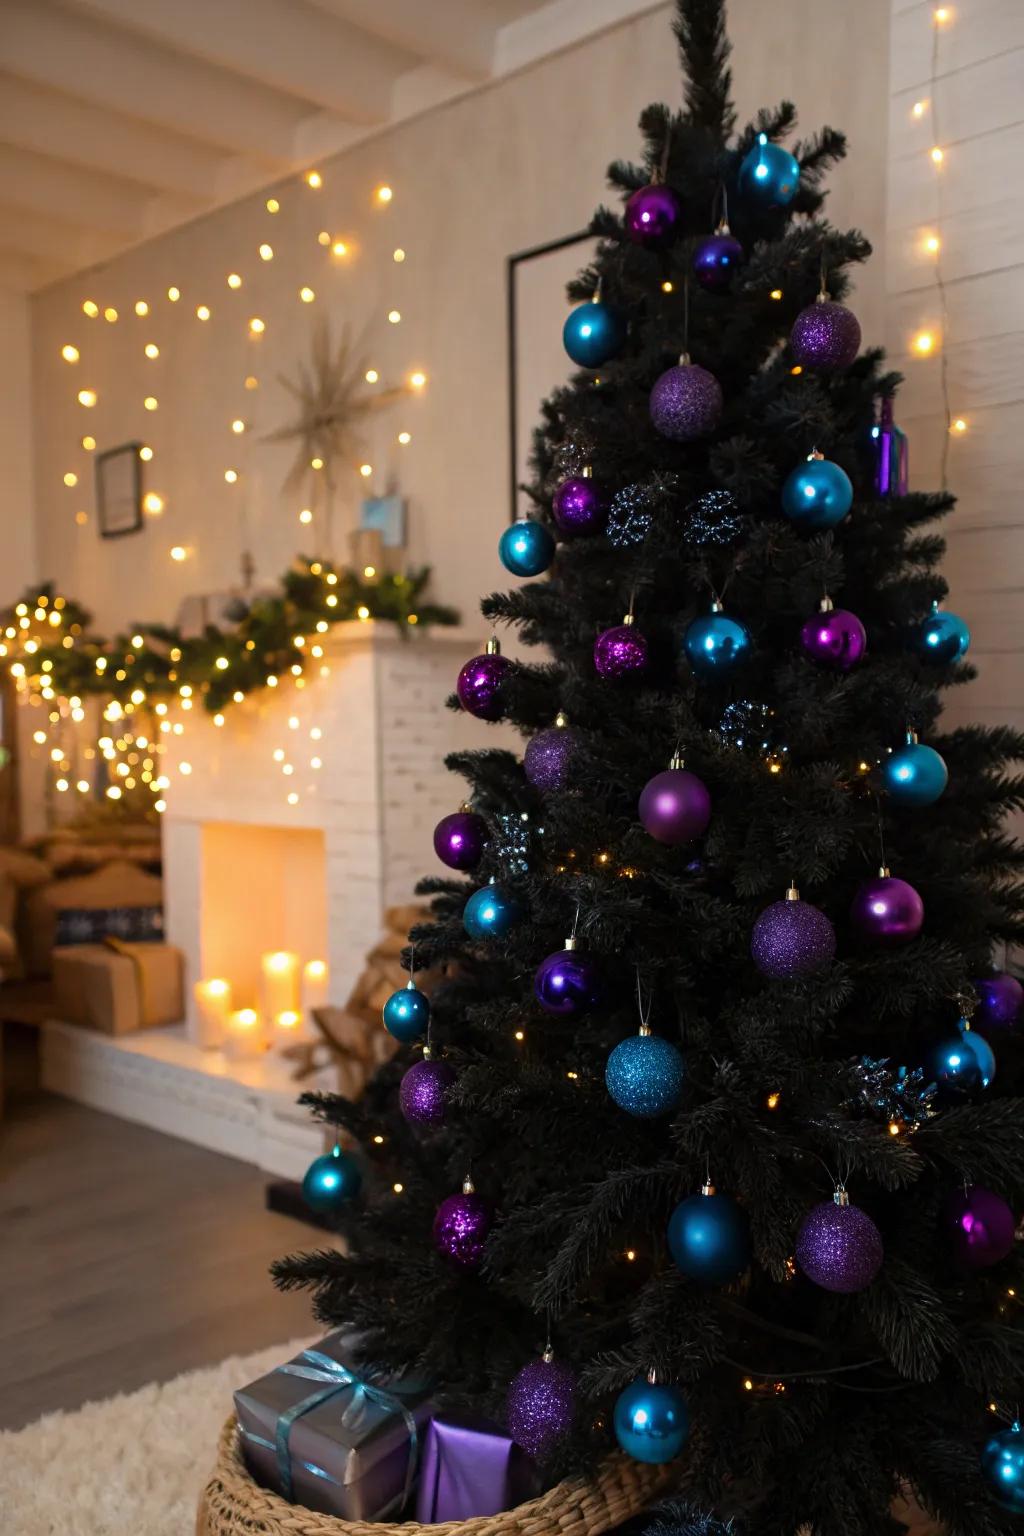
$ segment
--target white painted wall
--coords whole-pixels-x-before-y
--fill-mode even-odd
[[[19,593],[36,576],[32,438],[32,342],[30,308],[28,298],[0,287],[0,356],[3,360],[2,403],[0,410],[0,544],[3,550],[3,594]]]

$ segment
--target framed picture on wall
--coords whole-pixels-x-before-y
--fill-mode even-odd
[[[139,531],[143,524],[141,461],[139,455],[140,443],[130,443],[98,454],[95,465],[97,516],[100,535],[105,538],[113,538]]]

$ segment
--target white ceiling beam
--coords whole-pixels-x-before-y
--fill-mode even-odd
[[[474,80],[487,79],[492,69],[497,22],[476,0],[438,0],[426,5],[423,0],[321,0],[313,0],[314,4],[386,42]]]
[[[0,289],[20,293],[29,293],[66,275],[68,269],[61,263],[43,261],[15,250],[0,248]]]
[[[0,143],[0,197],[25,208],[90,228],[95,228],[130,237],[139,233],[142,227],[147,193],[132,183],[91,171],[80,170],[65,163]]]
[[[551,0],[546,4],[528,11],[498,30],[495,51],[495,72],[505,74],[575,44],[582,39],[649,11],[661,8],[665,0],[588,0],[585,6],[577,0]]]
[[[5,249],[61,266],[69,271],[81,269],[104,259],[122,247],[124,242],[116,236],[95,231],[24,208],[0,196],[0,238]]]
[[[115,101],[119,112],[231,151],[259,157],[271,170],[291,167],[294,130],[305,114],[301,105],[278,93],[202,63],[97,26],[67,12],[54,10],[44,3],[27,4],[4,0],[0,28],[0,69],[105,107]]]

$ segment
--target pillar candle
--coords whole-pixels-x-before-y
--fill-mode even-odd
[[[273,1022],[273,1042],[276,1047],[280,1048],[288,1046],[304,1038],[303,1018],[300,1012],[292,1010],[286,1010],[276,1015]]]
[[[220,978],[197,981],[193,989],[196,1008],[196,1041],[202,1049],[217,1049],[224,1043],[228,1020],[231,1010],[231,988],[229,982]]]
[[[308,1020],[313,1010],[324,1006],[328,1002],[329,971],[327,961],[314,959],[307,961],[302,971],[301,1010],[304,1017]]]
[[[255,1009],[245,1008],[230,1014],[227,1021],[225,1044],[226,1053],[236,1059],[255,1057],[261,1055],[265,1047],[265,1041],[262,1022]]]
[[[298,1011],[299,1005],[299,959],[296,954],[284,951],[264,953],[261,960],[261,1006],[264,1017],[269,1020],[274,1019],[281,1013]]]

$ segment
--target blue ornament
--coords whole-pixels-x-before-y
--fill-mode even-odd
[[[311,1163],[303,1179],[302,1192],[306,1204],[313,1210],[322,1214],[334,1213],[359,1193],[362,1183],[362,1175],[354,1158],[336,1145],[332,1152],[318,1157]]]
[[[1024,1514],[1024,1435],[1019,1422],[1014,1422],[1012,1426],[992,1436],[985,1445],[981,1457],[981,1470],[995,1501],[1003,1508],[1015,1514]]]
[[[555,540],[546,526],[532,519],[520,519],[505,529],[499,540],[499,557],[505,568],[514,575],[524,577],[536,576],[547,570],[553,561],[555,549]]]
[[[800,526],[816,530],[834,527],[849,512],[853,499],[853,488],[850,479],[841,467],[817,454],[812,454],[805,463],[797,466],[789,475],[782,488],[782,504],[785,515]]]
[[[626,325],[621,313],[598,298],[578,305],[569,313],[563,329],[563,344],[571,360],[581,367],[596,368],[615,355],[621,347],[626,335]]]
[[[654,1119],[673,1110],[679,1104],[684,1078],[684,1062],[681,1053],[671,1042],[642,1029],[639,1034],[622,1041],[613,1049],[606,1066],[606,1086],[611,1097],[620,1108],[637,1118]]]
[[[763,203],[779,207],[787,206],[795,195],[799,184],[800,170],[799,164],[793,155],[781,146],[770,142],[765,133],[759,133],[756,142],[743,159],[739,172],[739,186],[741,193]]]
[[[947,664],[961,659],[967,654],[971,638],[969,626],[959,615],[939,609],[938,603],[933,603],[931,614],[923,623],[916,637],[916,647],[924,658]]]
[[[751,647],[751,637],[745,625],[740,621],[725,614],[717,601],[708,615],[695,618],[686,629],[683,639],[684,650],[695,675],[700,678],[710,678],[728,673],[739,663],[746,659]]]
[[[945,1103],[960,1102],[972,1098],[989,1087],[995,1076],[996,1058],[987,1040],[970,1027],[967,1020],[960,1018],[955,1030],[932,1040],[922,1061],[925,1077],[936,1086],[940,1097]]]
[[[886,789],[896,803],[914,806],[927,806],[937,801],[945,790],[948,780],[948,770],[942,757],[932,748],[918,742],[915,732],[908,732],[906,745],[890,755],[882,767],[882,778]]]
[[[420,1038],[427,1030],[430,1013],[429,999],[416,988],[411,978],[406,986],[392,993],[383,1007],[383,1022],[389,1033],[403,1043],[409,1043]]]
[[[734,1280],[748,1267],[750,1260],[750,1240],[747,1216],[730,1196],[716,1194],[712,1185],[705,1185],[702,1193],[682,1201],[674,1210],[668,1224],[667,1241],[673,1259],[679,1269],[690,1278],[707,1285],[722,1285]]]
[[[615,1404],[613,1418],[616,1437],[621,1448],[636,1461],[659,1465],[672,1461],[682,1450],[689,1434],[689,1414],[685,1398],[677,1387],[658,1384],[648,1379],[639,1378],[623,1390]]]
[[[474,892],[467,902],[463,912],[464,927],[471,938],[478,940],[490,938],[499,939],[506,936],[520,916],[520,906],[508,893],[492,881],[487,885]]]

